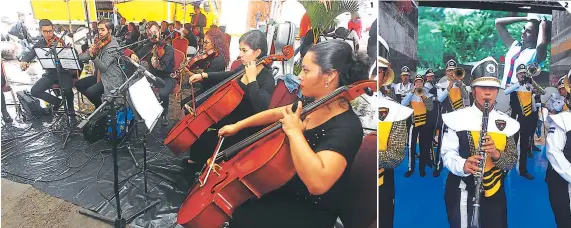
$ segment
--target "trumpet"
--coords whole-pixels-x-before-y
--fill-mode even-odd
[[[537,93],[541,95],[545,94],[545,90],[538,84],[536,82],[533,78],[537,76],[541,73],[541,69],[538,63],[532,63],[528,65],[527,70],[527,74],[526,76],[530,82],[537,92]]]
[[[415,95],[419,96],[419,97],[424,95],[425,93],[425,89],[423,88],[415,88],[414,91]]]
[[[454,75],[455,79],[459,81],[463,80],[463,78],[464,78],[466,74],[465,70],[461,67],[456,67],[454,70]]]

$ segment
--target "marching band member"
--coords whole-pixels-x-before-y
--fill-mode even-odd
[[[441,154],[442,138],[446,127],[443,123],[441,114],[455,111],[466,107],[470,102],[468,92],[466,86],[462,80],[465,74],[464,70],[458,67],[456,61],[452,59],[447,61],[445,75],[448,80],[436,85],[440,112],[439,114],[437,126],[438,136],[438,143],[436,151],[441,157],[435,157],[436,168],[433,173],[433,176],[439,176],[442,169],[442,161]],[[462,75],[456,75],[457,73]]]
[[[409,78],[410,70],[407,66],[403,66],[401,69],[401,82],[393,85],[397,99],[398,102],[401,102],[406,93],[412,90],[412,85],[409,81]]]
[[[568,95],[568,94],[564,87],[564,83],[563,81],[565,77],[562,77],[558,82],[558,93],[552,93],[550,97],[546,103],[546,107],[551,114],[556,114],[562,111],[567,111],[570,109],[565,105],[565,99]]]
[[[379,84],[378,87],[383,96],[385,96],[389,97],[394,100],[397,100],[396,94],[393,87],[391,85],[393,84],[391,84],[394,79],[394,73],[392,69],[390,67],[390,63],[385,58],[378,56],[377,65],[378,63],[378,72],[379,78],[377,79]]]
[[[511,116],[512,118],[517,119],[521,126],[519,134],[514,137],[517,145],[518,139],[521,139],[519,151],[520,152],[519,163],[519,175],[533,181],[534,177],[527,171],[527,157],[531,152],[531,148],[533,140],[533,135],[537,126],[537,114],[535,106],[535,102],[532,102],[533,94],[533,87],[531,82],[532,78],[527,75],[528,74],[526,65],[520,64],[517,69],[517,75],[518,81],[509,85],[506,85],[505,94],[510,94],[510,106],[512,111]]]
[[[434,137],[437,130],[440,135],[440,130],[442,127],[441,110],[441,106],[437,99],[434,99],[433,104],[433,109],[427,113],[427,125],[426,134],[421,136],[430,138],[431,144],[430,149],[432,157],[433,174],[434,178],[439,176],[442,168],[442,164],[440,156],[440,151],[433,148],[439,146],[434,144]],[[435,78],[434,77],[435,74],[431,68],[428,68],[425,73],[425,77],[426,81],[424,85],[425,89],[435,98],[438,98],[437,88],[434,82]]]
[[[420,151],[420,162],[419,160],[420,176],[422,177],[426,176],[425,167],[430,158],[430,148],[432,145],[432,138],[422,137],[430,134],[429,132],[433,130],[428,123],[427,113],[433,110],[434,98],[432,94],[428,93],[424,87],[424,79],[422,75],[416,75],[414,82],[414,91],[409,92],[402,101],[401,104],[405,106],[411,106],[414,111],[413,118],[413,128],[409,143],[410,147],[408,148],[409,156],[409,170],[405,173],[405,177],[410,177],[414,171],[417,139],[418,139]]]
[[[401,105],[390,98],[386,97],[381,94],[379,105],[379,119],[377,132],[378,142],[378,159],[379,163],[378,182],[379,189],[378,198],[378,215],[379,227],[386,228],[392,228],[394,219],[394,201],[395,195],[394,168],[400,164],[404,158],[404,153],[407,144],[408,134],[406,120],[413,114],[413,109]]]
[[[570,204],[571,198],[570,194],[571,190],[571,118],[571,111],[563,111],[558,114],[547,116],[551,124],[547,137],[547,156],[549,163],[546,173],[546,180],[548,188],[549,198],[553,212],[555,217],[555,221],[558,227],[571,227],[571,215]],[[570,108],[571,104],[567,98],[565,107]]]
[[[470,222],[470,216],[473,206],[473,198],[475,194],[475,175],[479,170],[478,163],[483,159],[478,153],[478,148],[483,114],[482,112],[485,101],[489,101],[490,109],[486,135],[482,147],[487,155],[485,170],[483,177],[484,193],[480,203],[480,224],[484,227],[492,227],[496,228],[507,227],[507,206],[504,185],[505,172],[511,169],[516,162],[517,158],[516,146],[513,137],[519,129],[519,123],[505,114],[493,109],[500,86],[500,82],[497,77],[498,73],[498,64],[491,56],[477,63],[473,68],[471,74],[473,78],[472,82],[474,105],[442,115],[444,123],[447,127],[442,142],[442,157],[445,167],[450,170],[446,183],[445,192],[445,203],[450,227],[455,228],[459,227],[466,228]]]

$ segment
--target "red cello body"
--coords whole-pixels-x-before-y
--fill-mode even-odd
[[[210,127],[214,124],[219,122],[223,118],[227,116],[239,105],[243,98],[245,93],[238,84],[237,79],[241,76],[245,74],[245,70],[243,70],[223,81],[214,87],[203,93],[197,98],[198,101],[212,93],[193,113],[187,115],[173,127],[167,136],[164,142],[175,154],[180,155],[190,148],[193,143]],[[283,61],[293,57],[293,50],[291,46],[285,46],[283,54],[268,56],[258,62],[258,65],[263,64],[267,65],[274,61]],[[208,92],[212,90],[216,92]]]
[[[219,153],[214,159],[213,169],[208,173],[209,165],[204,169],[199,179],[199,183],[194,186],[179,210],[177,222],[187,228],[218,228],[231,218],[234,211],[243,203],[250,199],[259,198],[268,193],[279,188],[288,182],[296,173],[290,153],[288,140],[279,123],[274,123],[255,134]],[[372,94],[376,90],[377,82],[372,80],[367,80],[339,88],[326,98],[308,105],[302,110],[302,118],[317,108],[341,97],[352,100],[364,93]],[[219,162],[229,157],[233,157],[226,162]]]

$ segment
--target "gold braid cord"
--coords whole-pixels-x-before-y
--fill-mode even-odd
[[[433,107],[433,103],[432,99],[427,98],[423,100],[423,102],[425,105],[427,111],[432,111]]]
[[[389,137],[387,148],[387,151],[378,150],[379,164],[379,168],[395,168],[404,160],[405,152],[406,141],[408,132],[406,128],[406,120],[402,120],[393,123]]]
[[[505,151],[501,153],[500,159],[496,162],[496,167],[503,170],[511,170],[516,163],[518,158],[516,145],[513,136],[511,136],[506,139],[506,147]]]

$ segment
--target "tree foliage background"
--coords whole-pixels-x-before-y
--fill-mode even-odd
[[[462,10],[447,8],[425,7],[419,7],[418,49],[419,67],[421,69],[431,68],[435,70],[443,69],[447,60],[453,58],[457,60],[459,64],[465,64],[478,61],[488,56],[492,56],[501,64],[500,59],[507,52],[508,48],[503,44],[495,27],[495,18],[519,16],[527,17],[526,13],[484,10],[472,10],[468,13],[462,15]],[[507,26],[509,32],[516,40],[520,40],[522,29],[526,23],[515,23]],[[549,43],[546,62],[544,71],[549,71],[550,61],[550,45]]]

